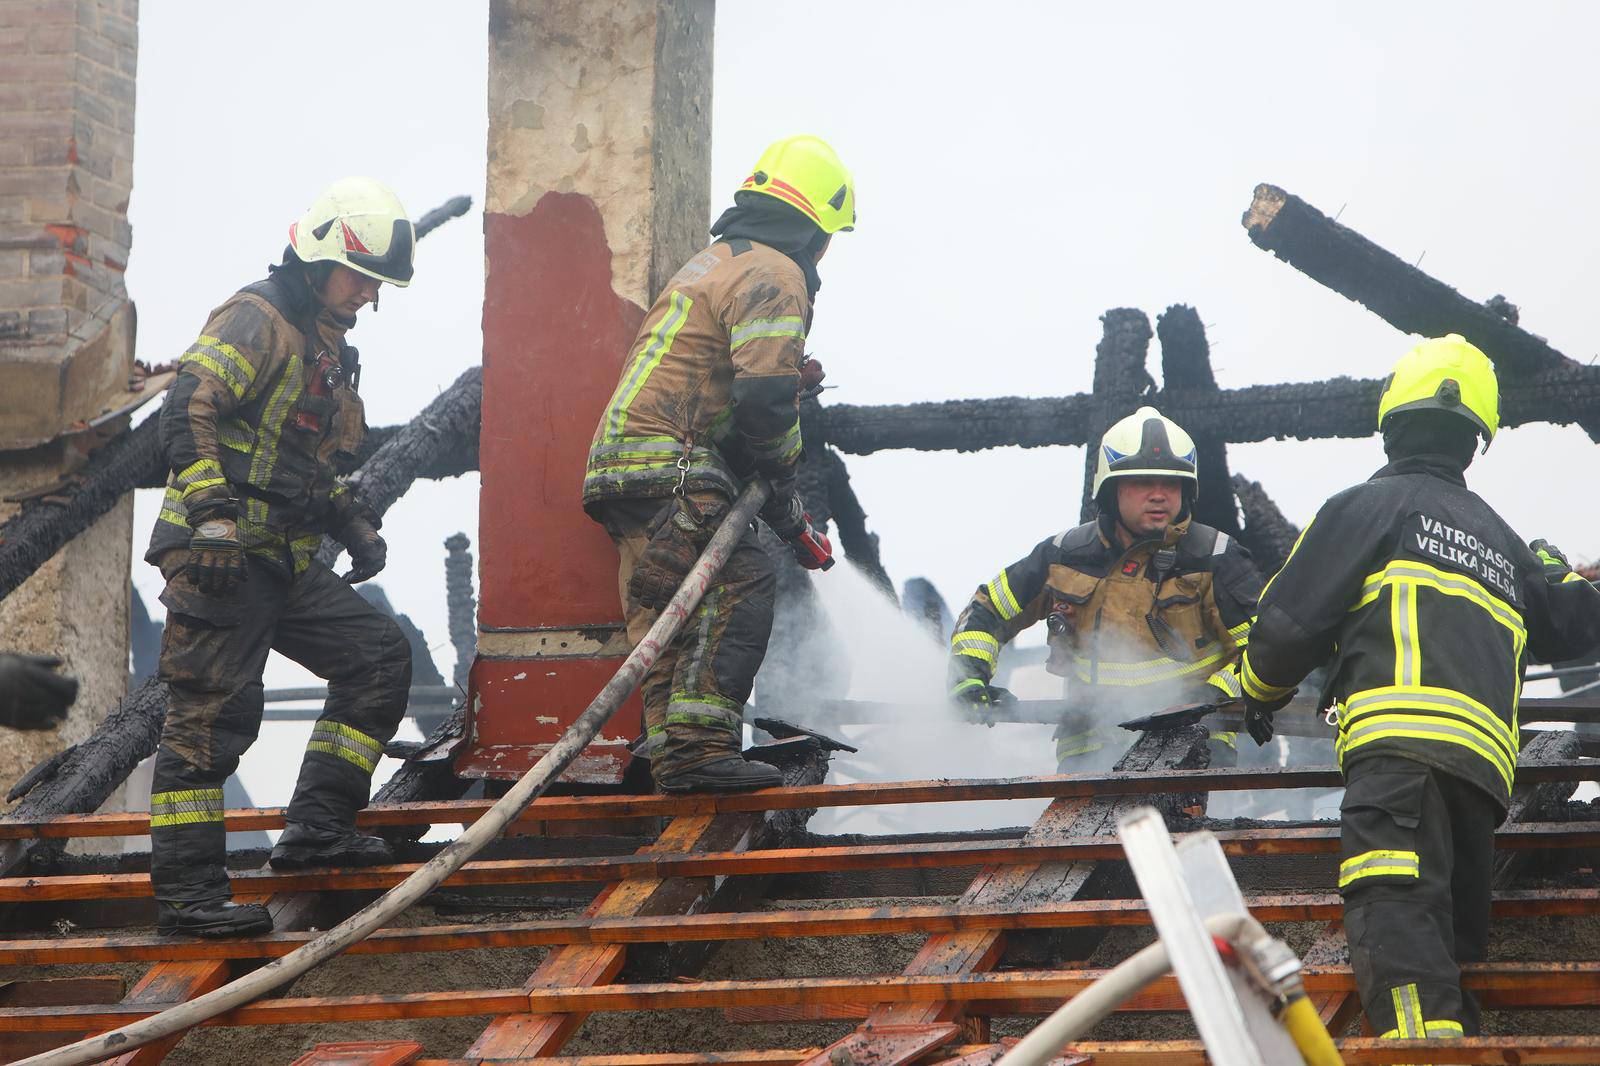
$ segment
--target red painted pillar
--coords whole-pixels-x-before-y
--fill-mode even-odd
[[[488,182],[485,219],[484,390],[481,454],[479,643],[472,675],[469,744],[456,765],[464,775],[518,777],[585,707],[630,649],[622,625],[615,551],[602,529],[581,510],[580,491],[589,440],[648,304],[671,273],[703,244],[708,215],[712,3],[702,0],[494,0],[490,14]],[[626,745],[642,731],[642,710],[635,696],[567,775],[567,781],[615,783],[627,767]]]

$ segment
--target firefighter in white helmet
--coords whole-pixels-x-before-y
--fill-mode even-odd
[[[1192,520],[1191,511],[1199,490],[1195,443],[1181,427],[1148,406],[1112,425],[1100,442],[1093,488],[1097,518],[1040,542],[1028,555],[980,586],[956,624],[949,663],[951,695],[983,718],[988,707],[1014,698],[991,682],[1002,646],[1037,621],[1048,623],[1049,671],[1066,678],[1071,711],[1056,730],[1057,756],[1063,773],[1112,767],[1134,738],[1114,725],[1117,718],[1156,711],[1179,702],[1218,696],[1207,684],[1236,697],[1239,683],[1231,667],[1245,646],[1262,581],[1244,548],[1228,535]],[[1212,733],[1213,761],[1232,761],[1234,738],[1230,733]]]
[[[271,928],[271,918],[260,904],[233,904],[224,864],[223,785],[257,734],[263,711],[262,666],[274,648],[329,682],[328,704],[313,729],[272,864],[290,868],[323,863],[374,864],[393,860],[384,841],[354,832],[355,813],[367,802],[372,771],[405,711],[411,671],[409,646],[399,627],[350,587],[382,570],[386,551],[377,514],[337,476],[352,463],[366,431],[356,350],[344,340],[359,310],[377,302],[381,285],[406,286],[413,276],[413,225],[393,191],[371,178],[336,181],[289,229],[289,245],[266,279],[245,286],[216,309],[185,354],[160,414],[160,431],[170,475],[146,558],[163,572],[168,613],[159,667],[171,696],[154,770],[151,803],[152,879],[161,932],[217,936],[247,935]],[[342,580],[314,558],[325,533],[348,548],[354,567]]]

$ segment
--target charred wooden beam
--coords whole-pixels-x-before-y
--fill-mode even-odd
[[[1102,338],[1096,349],[1093,394],[1094,401],[1087,430],[1087,440],[1096,443],[1110,426],[1135,410],[1154,389],[1154,383],[1146,366],[1151,329],[1147,315],[1138,309],[1111,309],[1101,316]],[[1099,452],[1092,445],[1086,455],[1080,521],[1089,521],[1095,514],[1092,487]]]
[[[1043,398],[1008,397],[894,405],[832,405],[823,410],[823,429],[831,446],[849,454],[866,454],[891,449],[972,451],[1005,446],[1031,447],[1085,444],[1096,438],[1092,431],[1096,401],[1092,393]],[[1364,438],[1376,433],[1376,411],[1382,380],[1342,378],[1323,381],[1254,386],[1210,392],[1190,389],[1162,389],[1143,399],[1192,433],[1215,434],[1228,444],[1280,439]],[[1600,410],[1600,367],[1574,366],[1501,381],[1502,426],[1536,423],[1570,424]]]
[[[1244,525],[1239,534],[1240,542],[1249,550],[1260,573],[1270,576],[1282,567],[1300,534],[1299,528],[1287,520],[1259,482],[1250,481],[1241,475],[1233,475],[1232,490],[1238,500],[1244,514]]]
[[[1203,323],[1194,308],[1182,304],[1170,306],[1157,320],[1156,331],[1161,347],[1163,384],[1165,388],[1216,392],[1217,385],[1210,359],[1210,348]],[[1198,453],[1199,496],[1193,509],[1196,520],[1237,537],[1241,529],[1226,452],[1226,441],[1214,432],[1194,434]]]
[[[445,540],[444,545],[447,552],[446,569],[446,597],[449,635],[456,657],[452,676],[455,685],[465,694],[476,645],[476,606],[473,585],[473,557],[469,550],[472,541],[463,533],[458,532]]]
[[[352,489],[359,491],[381,516],[411,487],[424,468],[436,463],[440,456],[456,453],[476,443],[480,433],[482,390],[482,367],[472,367],[465,371],[418,415],[382,444],[347,480]],[[330,538],[325,538],[318,558],[330,566],[338,557],[340,546]]]
[[[1511,381],[1577,369],[1581,366],[1552,347],[1546,340],[1519,328],[1514,307],[1499,296],[1486,304],[1473,301],[1286,191],[1270,184],[1260,184],[1242,220],[1252,242],[1322,284],[1370,310],[1402,332],[1432,337],[1456,332],[1484,350],[1503,376],[1502,387]],[[1575,419],[1596,440],[1600,440],[1600,410]]]
[[[65,544],[110,511],[124,495],[143,479],[144,472],[165,464],[154,418],[112,439],[96,450],[86,466],[47,499],[31,502],[0,526],[0,599],[7,597]]]

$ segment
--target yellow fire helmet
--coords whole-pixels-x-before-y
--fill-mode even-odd
[[[1103,486],[1110,480],[1131,476],[1179,478],[1185,481],[1185,499],[1192,502],[1198,492],[1197,451],[1194,441],[1185,430],[1150,406],[1145,406],[1111,426],[1100,441],[1092,494],[1098,501]]]
[[[1378,427],[1381,432],[1390,415],[1402,412],[1429,409],[1447,411],[1469,420],[1483,437],[1485,450],[1500,426],[1498,379],[1493,365],[1481,350],[1456,333],[1444,337],[1424,340],[1400,358],[1385,382],[1378,409]]]
[[[369,177],[348,177],[332,183],[289,229],[290,244],[302,262],[335,261],[372,278],[403,288],[413,279],[414,227],[398,197],[384,184]]]
[[[764,151],[751,174],[741,185],[741,191],[749,190],[773,197],[799,210],[828,234],[853,230],[856,219],[854,183],[851,174],[828,143],[815,136],[796,135],[774,142]]]

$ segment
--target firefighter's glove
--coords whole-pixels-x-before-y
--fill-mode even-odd
[[[1275,713],[1291,701],[1299,689],[1292,689],[1280,698],[1264,702],[1251,698],[1247,693],[1244,697],[1245,705],[1244,722],[1247,731],[1259,746],[1263,745],[1274,736],[1273,721]]]
[[[1543,574],[1548,584],[1561,584],[1573,570],[1565,556],[1557,547],[1542,539],[1538,539],[1530,543],[1529,547],[1537,556],[1543,567]]]
[[[0,653],[0,726],[16,729],[35,730],[50,728],[62,719],[77,696],[78,684],[77,679],[54,672],[61,662],[57,657],[25,654]]]
[[[966,720],[993,728],[995,721],[988,713],[988,708],[1016,702],[1016,696],[1005,688],[983,683],[974,677],[957,684],[951,691],[951,696],[961,710]]]
[[[353,585],[370,579],[386,567],[387,549],[386,543],[373,523],[365,516],[357,516],[348,523],[339,538],[351,556],[352,568],[344,576],[344,580]]]
[[[248,571],[237,528],[235,501],[225,500],[196,514],[192,512],[189,517],[193,529],[187,566],[187,577],[200,593],[207,595],[227,595],[237,584],[248,580]]]
[[[828,570],[834,565],[831,543],[825,534],[815,527],[801,500],[791,486],[781,491],[775,486],[773,496],[762,509],[761,517],[777,537],[789,545],[799,565],[808,570]]]
[[[681,497],[674,500],[657,520],[651,539],[642,553],[628,584],[628,597],[646,609],[659,610],[669,603],[694,565],[715,531],[722,509],[703,507],[688,497]]]
[[[800,376],[797,393],[797,398],[802,401],[815,398],[823,391],[822,383],[827,376],[819,360],[807,356],[800,368]]]

